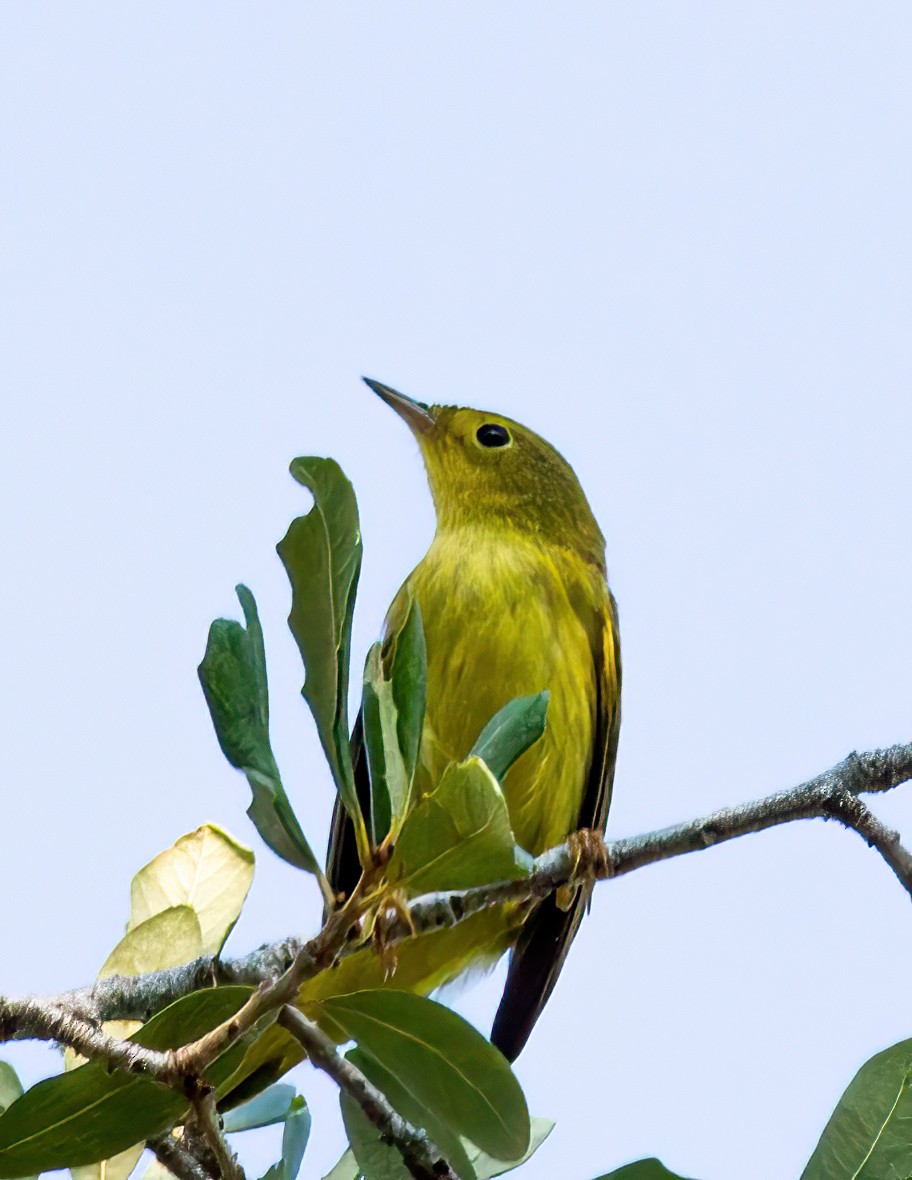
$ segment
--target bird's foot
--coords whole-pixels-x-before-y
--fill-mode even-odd
[[[602,834],[595,829],[582,829],[568,836],[567,843],[572,865],[571,882],[559,888],[556,893],[556,903],[561,910],[568,911],[575,901],[578,889],[582,887],[588,896],[590,895],[595,882],[611,875],[611,859]]]
[[[603,879],[611,875],[611,858],[602,834],[594,829],[582,829],[568,836],[567,843],[573,865],[572,874],[574,878],[593,883],[597,880]]]
[[[404,926],[412,936],[417,932],[405,899],[393,890],[384,900],[382,908],[377,912],[371,935],[374,949],[384,968],[385,975],[387,979],[395,972],[397,964],[396,946],[401,937]]]

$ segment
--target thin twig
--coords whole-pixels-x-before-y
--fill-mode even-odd
[[[340,1088],[356,1102],[383,1139],[399,1151],[410,1174],[418,1180],[459,1180],[445,1158],[424,1132],[408,1123],[394,1110],[385,1097],[356,1066],[339,1055],[331,1039],[314,1023],[292,1006],[283,1006],[278,1017],[278,1023],[294,1036],[304,1048],[311,1063],[332,1078]]]

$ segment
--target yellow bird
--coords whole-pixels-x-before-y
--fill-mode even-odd
[[[404,419],[417,439],[425,464],[438,522],[433,542],[392,603],[386,619],[386,631],[395,631],[411,594],[420,605],[427,645],[427,707],[416,776],[418,793],[434,789],[446,764],[464,760],[487,721],[512,698],[550,690],[546,733],[506,772],[503,789],[516,841],[535,856],[583,828],[605,831],[619,732],[621,671],[616,605],[607,584],[604,540],[573,470],[557,451],[535,433],[502,415],[465,408],[425,405],[367,378],[371,389]],[[490,1040],[512,1061],[521,1051],[552,990],[587,904],[581,891],[565,913],[551,896],[531,908],[501,910],[502,932],[477,952],[481,962],[512,946],[509,974]],[[349,893],[360,875],[353,830],[344,812],[337,806],[328,855],[327,873],[334,890]],[[358,726],[352,738],[357,783],[364,808],[370,799]],[[463,951],[435,975],[434,985],[470,966]]]

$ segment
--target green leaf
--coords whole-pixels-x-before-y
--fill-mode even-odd
[[[410,596],[401,626],[380,644],[371,647],[366,660],[362,702],[362,718],[372,797],[371,818],[374,844],[378,846],[389,833],[394,841],[409,810],[426,706],[426,650],[419,606]]]
[[[362,1173],[371,1180],[410,1180],[411,1174],[406,1167],[401,1154],[396,1148],[382,1140],[376,1127],[369,1121],[358,1103],[343,1091],[340,1095],[340,1106],[344,1125],[356,1164],[356,1173]]]
[[[135,976],[151,971],[175,967],[199,957],[203,952],[199,920],[193,909],[187,905],[178,905],[164,910],[131,927],[109,955],[99,973],[99,978],[108,978],[116,975]]]
[[[414,779],[426,710],[427,670],[426,644],[420,609],[416,599],[410,597],[404,621],[400,629],[385,640],[384,647],[386,651],[385,660],[389,665],[393,699],[395,707],[398,744],[404,763],[406,776],[410,789]]]
[[[838,1102],[802,1175],[801,1180],[878,1180],[884,1177],[906,1177],[912,1173],[912,1135],[909,1128],[912,1117],[912,1038],[901,1042],[873,1056],[858,1071]]]
[[[309,513],[294,520],[277,549],[292,586],[292,606],[288,621],[305,666],[305,681],[302,692],[310,708],[342,802],[355,824],[360,851],[366,852],[366,832],[355,790],[349,743],[347,699],[351,627],[362,549],[358,511],[352,487],[334,460],[310,457],[293,459],[290,468],[293,478],[312,492],[314,503]]]
[[[471,757],[464,762],[448,766],[435,790],[421,800],[407,815],[388,867],[388,880],[399,883],[412,895],[443,889],[460,889],[525,876],[527,871],[517,862],[515,843],[502,790],[488,766],[479,757]]]
[[[537,1117],[531,1119],[531,1137],[529,1147],[523,1155],[510,1161],[498,1160],[488,1155],[475,1145],[469,1142],[465,1143],[469,1161],[474,1169],[477,1180],[489,1180],[517,1168],[526,1162],[538,1149],[550,1134],[554,1127],[553,1121]]]
[[[361,1051],[395,1078],[399,1084],[455,1134],[469,1137],[487,1152],[499,1158],[516,1158],[528,1149],[531,1125],[524,1095],[505,1058],[481,1034],[449,1008],[426,998],[395,990],[379,989],[328,998],[319,1003],[322,1011],[345,1037],[356,1040]]]
[[[72,1071],[40,1082],[30,1089],[0,1117],[0,1178],[18,1177],[28,1173],[92,1163],[115,1156],[135,1144],[164,1131],[180,1120],[188,1102],[174,1091],[143,1076],[108,1070],[104,1064],[92,1062]],[[248,987],[223,987],[194,993],[180,999],[155,1016],[130,1039],[151,1049],[173,1048],[191,1042],[234,1014],[254,990]],[[217,1087],[227,1081],[247,1051],[240,1043],[221,1056],[206,1073],[206,1081]]]
[[[296,1180],[301,1164],[311,1128],[311,1116],[303,1096],[297,1096],[292,1101],[285,1122],[282,1147],[282,1158],[265,1173],[262,1180]]]
[[[361,1172],[351,1148],[348,1148],[329,1172],[324,1175],[323,1180],[360,1180]]]
[[[295,1087],[286,1083],[271,1086],[244,1104],[223,1114],[224,1131],[235,1133],[272,1125],[285,1121],[296,1095]]]
[[[544,734],[550,693],[546,690],[533,695],[515,698],[497,712],[485,726],[469,754],[481,758],[500,781],[515,761]]]
[[[425,1105],[420,1096],[409,1091],[389,1069],[383,1067],[358,1048],[349,1051],[346,1056],[387,1099],[397,1112],[411,1124],[425,1130],[462,1180],[476,1180],[476,1176],[462,1140],[434,1110]],[[366,1165],[363,1154],[359,1155],[358,1147],[350,1137],[351,1144],[357,1158],[361,1161],[363,1170],[373,1179],[373,1172]],[[374,1138],[378,1137],[374,1129]]]
[[[627,1164],[610,1173],[597,1178],[597,1180],[686,1180],[677,1174],[668,1170],[657,1158],[652,1157]]]
[[[230,764],[244,773],[250,786],[253,798],[247,813],[265,842],[278,856],[295,866],[320,877],[321,869],[303,833],[283,787],[270,743],[268,729],[268,694],[263,636],[253,594],[240,584],[236,589],[245,617],[246,629],[235,620],[216,619],[210,627],[206,651],[198,673],[220,746]]]
[[[379,845],[390,830],[393,817],[403,814],[410,787],[398,742],[397,719],[391,683],[384,677],[380,644],[374,644],[369,650],[365,665],[362,698],[362,723],[371,789],[371,818],[373,843]]]
[[[18,1077],[12,1066],[0,1060],[0,1114],[6,1110],[12,1103],[22,1095],[23,1089]]]

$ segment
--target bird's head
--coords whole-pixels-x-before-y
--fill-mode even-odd
[[[475,409],[422,404],[378,382],[364,378],[369,387],[405,420],[418,442],[425,464],[440,530],[469,527],[503,529],[529,533],[541,541],[561,545],[602,566],[604,559],[604,540],[573,469],[554,448],[533,431],[500,414]]]

